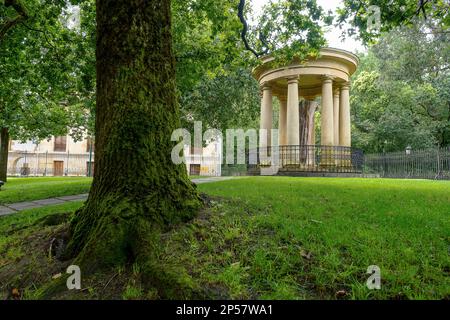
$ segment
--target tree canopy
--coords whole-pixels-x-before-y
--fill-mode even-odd
[[[435,32],[448,32],[450,25],[450,4],[448,0],[398,0],[394,1],[390,0],[343,0],[343,6],[337,12],[336,26],[342,27],[345,22],[349,23],[351,27],[346,32],[346,36],[357,36],[365,43],[372,43],[378,36],[400,26],[414,26],[418,18],[427,22],[421,26]],[[375,21],[371,17],[380,21],[379,28],[370,28],[370,24]]]
[[[354,144],[368,152],[397,151],[410,146],[414,148],[425,148],[435,146],[443,147],[450,145],[450,34],[444,33],[439,33],[432,35],[424,31],[423,24],[419,22],[411,27],[399,27],[382,36],[377,44],[371,47],[366,55],[362,56],[361,63],[358,72],[355,76],[352,97],[352,108],[354,120]]]
[[[29,1],[22,7],[30,14],[2,36],[0,47],[0,109],[2,110],[0,118],[0,126],[9,129],[11,138],[23,140],[38,140],[48,138],[53,135],[66,134],[70,128],[72,133],[76,139],[80,139],[83,132],[89,125],[91,120],[90,113],[94,99],[94,88],[91,83],[85,83],[86,68],[92,68],[91,64],[94,60],[89,60],[89,54],[80,59],[84,51],[89,49],[85,42],[86,37],[82,35],[80,29],[71,28],[68,21],[70,5],[63,1],[44,2],[40,1]],[[0,14],[5,21],[9,21],[9,17],[15,15],[10,7],[0,6]]]

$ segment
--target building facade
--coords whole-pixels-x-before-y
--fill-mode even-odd
[[[219,139],[214,141],[209,142],[204,148],[195,148],[192,146],[185,146],[184,151],[184,155],[186,163],[187,170],[189,175],[194,176],[221,176],[222,154],[222,141],[223,140]]]
[[[8,175],[13,176],[92,176],[94,171],[94,155],[95,149],[93,140],[87,137],[80,141],[76,141],[69,135],[65,136],[53,137],[51,139],[38,142],[38,143],[30,141],[23,143],[14,140],[10,142],[8,161]]]
[[[19,141],[10,141],[8,161],[8,176],[93,176],[94,170],[94,156],[95,148],[93,140],[87,137],[80,141],[75,141],[70,135],[66,136],[53,137],[48,140],[44,140],[37,143],[30,141],[23,143]],[[197,149],[187,146],[185,147],[184,152],[188,174],[198,176],[221,176],[222,141],[210,142],[206,147]]]

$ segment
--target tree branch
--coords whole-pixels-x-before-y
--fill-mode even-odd
[[[416,15],[420,15],[421,11],[422,12],[425,19],[426,20],[427,20],[427,16],[425,7],[429,0],[419,0],[418,8],[416,14]]]
[[[244,14],[245,4],[245,0],[240,0],[240,2],[238,8],[238,16],[243,26],[243,28],[241,34],[241,38],[244,43],[246,50],[250,51],[258,58],[263,55],[267,54],[269,50],[265,38],[262,34],[260,34],[259,39],[263,44],[266,48],[266,49],[258,53],[255,49],[251,48],[249,44],[246,36],[248,31],[248,25]]]
[[[49,39],[47,34],[46,31],[38,29],[31,27],[25,23],[22,24],[29,30],[36,32],[42,33],[44,36],[45,40],[48,44],[48,45],[54,49],[56,49],[56,48],[51,42]]]
[[[14,9],[18,14],[15,18],[11,19],[10,19],[0,27],[0,41],[2,41],[8,31],[14,27],[14,26],[27,19],[28,19],[29,16],[25,7],[20,0],[5,0],[4,5],[7,7],[13,7]]]

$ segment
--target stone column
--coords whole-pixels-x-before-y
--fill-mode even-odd
[[[271,133],[273,117],[272,93],[272,88],[267,84],[262,85],[262,91],[261,114],[261,121],[260,128],[266,130],[265,134],[267,135],[267,139],[264,139],[264,133],[260,131],[260,147],[262,148],[266,147],[271,146]]]
[[[291,145],[298,146],[299,144],[299,98],[298,81],[298,77],[294,78],[288,78],[288,88],[287,111],[287,144],[293,146]]]
[[[321,165],[326,166],[332,166],[336,163],[333,158],[332,146],[334,145],[334,121],[333,92],[333,77],[325,75],[322,78],[322,101],[321,124]]]
[[[315,116],[314,114],[313,118],[311,130],[310,140],[309,145],[311,146],[309,151],[309,155],[307,164],[310,166],[314,166],[316,163],[316,137],[316,131]],[[317,102],[314,102],[315,106],[315,110],[317,110],[318,106]]]
[[[335,88],[334,93],[334,101],[333,105],[334,111],[334,146],[339,146],[340,144],[339,135],[339,131],[340,107],[340,90],[339,88]]]
[[[341,87],[340,98],[340,131],[339,135],[340,141],[340,146],[345,147],[351,147],[351,131],[350,108],[350,94],[349,96],[350,84],[346,83]],[[347,149],[343,151],[343,155],[341,163],[343,167],[352,167],[351,156],[351,150]]]
[[[351,131],[350,108],[350,94],[349,96],[350,84],[346,83],[341,87],[340,94],[340,113],[339,124],[340,122],[339,131],[339,145],[346,147],[351,147]]]
[[[280,104],[279,121],[279,146],[283,146],[287,145],[287,99],[284,97],[280,98],[279,99]]]
[[[333,82],[332,77],[328,76],[323,76],[322,89],[322,101],[321,124],[321,144],[324,146],[332,146],[334,143],[334,122],[333,117],[334,113],[333,106]]]

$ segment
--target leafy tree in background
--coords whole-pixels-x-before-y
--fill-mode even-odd
[[[184,116],[189,117],[185,122],[200,119],[207,125],[206,129],[214,128],[223,132],[227,129],[234,128],[253,128],[258,127],[258,123],[260,104],[259,86],[247,69],[239,69],[231,73],[219,75],[212,79],[206,79],[198,84],[192,91],[182,97],[181,104],[188,113]]]
[[[343,6],[338,12],[335,26],[342,26],[345,21],[351,25],[344,36],[356,36],[365,43],[374,45],[363,59],[357,75],[352,93],[355,130],[353,132],[355,145],[361,147],[369,152],[375,152],[399,150],[409,145],[417,148],[448,145],[449,125],[448,87],[449,79],[448,69],[449,51],[450,3],[446,0],[400,0],[396,1],[384,0],[344,0]],[[373,6],[378,6],[380,15],[380,31],[368,28],[369,16],[374,17],[375,11]]]
[[[267,5],[263,7],[263,11],[256,28],[251,35],[253,35],[253,41],[258,48],[265,47],[264,54],[271,54],[276,60],[275,64],[284,65],[289,63],[294,59],[304,61],[310,57],[314,57],[319,55],[320,49],[326,45],[326,40],[324,36],[324,27],[331,24],[333,18],[331,12],[325,12],[321,6],[319,6],[315,0],[305,1],[294,0],[296,1],[270,1]],[[259,34],[259,42],[254,39],[256,34]],[[246,1],[241,0],[241,3]]]
[[[222,130],[231,126],[244,127],[256,119],[259,108],[259,89],[251,75],[251,66],[253,62],[251,55],[245,52],[243,46],[240,42],[240,31],[241,25],[236,13],[236,1],[222,1],[202,0],[198,1],[186,0],[176,0],[172,2],[174,46],[174,52],[176,60],[177,83],[181,112],[182,126],[189,129],[193,128],[193,121],[202,121],[204,129],[213,128]],[[232,117],[235,121],[230,122]]]
[[[415,148],[425,148],[435,146],[445,147],[450,144],[450,34],[446,33],[429,34],[424,28],[423,23],[418,22],[414,26],[396,28],[381,37],[378,43],[370,48],[368,54],[362,57],[361,64],[355,78],[352,95],[352,107],[355,127],[353,132],[355,145],[362,148],[367,152],[375,152],[404,150],[409,145]]]
[[[349,0],[344,0],[342,8],[338,9],[338,13],[335,26],[342,27],[344,22],[350,23],[351,27],[346,31],[347,36],[357,36],[365,43],[371,43],[383,33],[388,32],[397,27],[404,26],[414,26],[418,18],[428,23],[421,24],[424,30],[430,31],[436,33],[447,33],[450,26],[450,4],[448,0]],[[380,30],[374,30],[369,27],[370,16],[374,16],[375,12],[373,6],[378,6],[380,15]]]
[[[63,17],[69,6],[66,2],[57,2],[27,1],[26,4],[19,1],[5,1],[5,6],[0,5],[1,26],[0,51],[0,120],[1,134],[0,179],[5,181],[7,173],[8,149],[10,139],[39,141],[55,135],[66,135],[69,131],[76,141],[81,139],[84,132],[90,127],[92,103],[94,94],[93,87],[83,81],[84,69],[90,60],[79,61],[80,48],[86,48],[85,37],[79,31],[70,29]],[[17,12],[25,12],[16,17]]]

